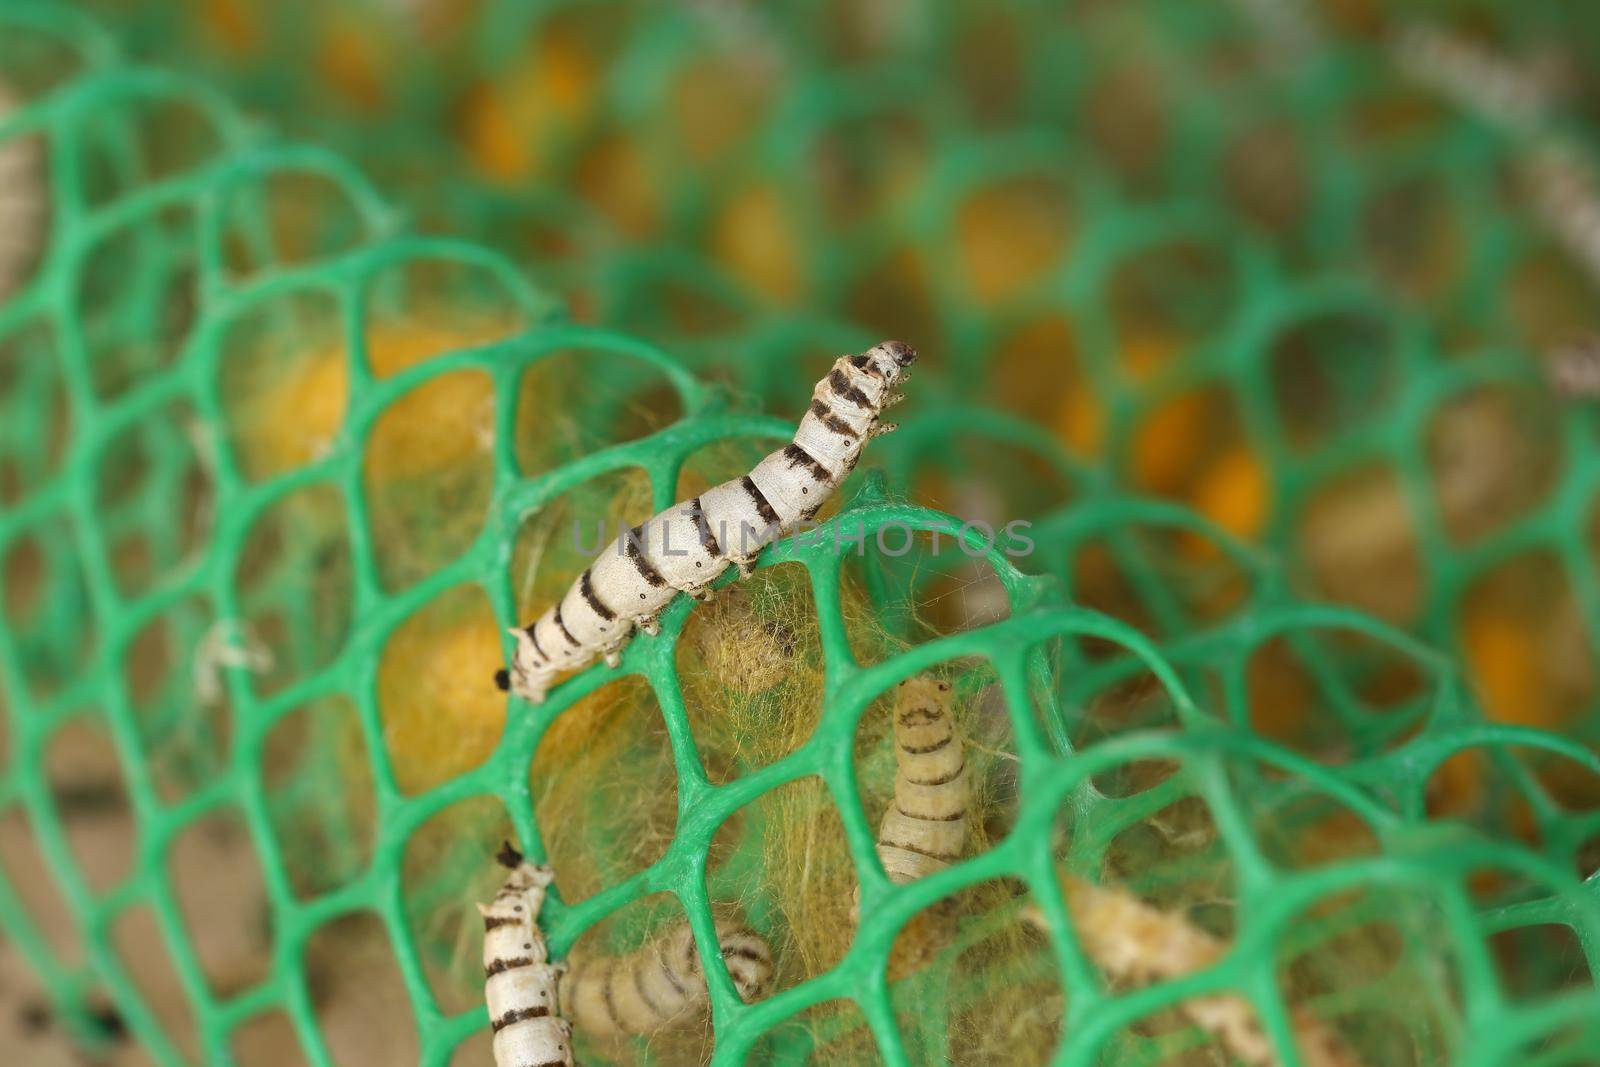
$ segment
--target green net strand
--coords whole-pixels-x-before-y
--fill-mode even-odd
[[[576,702],[624,676],[644,677],[661,708],[678,783],[676,831],[662,858],[581,901],[550,900],[545,929],[558,957],[594,924],[652,893],[669,892],[690,918],[709,980],[717,1062],[805,1063],[854,1024],[842,1018],[803,1023],[800,1012],[833,999],[855,1003],[885,1063],[962,1062],[944,1020],[987,991],[947,978],[962,949],[1017,919],[1016,910],[972,918],[926,973],[890,984],[885,963],[903,925],[962,887],[1013,877],[1046,914],[1066,1007],[1054,1063],[1152,1062],[1159,1053],[1127,1028],[1182,999],[1223,990],[1245,994],[1281,1049],[1292,1045],[1290,1011],[1274,974],[1281,953],[1332,936],[1316,904],[1359,888],[1400,891],[1438,926],[1408,949],[1450,953],[1450,974],[1416,982],[1444,1020],[1401,1019],[1418,1036],[1436,1026],[1460,1063],[1577,1062],[1600,1036],[1593,983],[1514,999],[1487,944],[1496,933],[1556,923],[1572,931],[1591,972],[1600,958],[1600,904],[1572,868],[1600,818],[1559,804],[1521,756],[1531,750],[1600,771],[1581,739],[1484,720],[1449,659],[1417,636],[1348,609],[1302,602],[1291,569],[1175,504],[1138,497],[1019,417],[961,403],[955,386],[987,369],[966,355],[922,379],[902,431],[872,447],[884,481],[868,480],[816,541],[770,547],[759,564],[806,567],[826,664],[823,718],[806,744],[775,762],[713,785],[696,747],[673,652],[695,605],[672,604],[658,637],[635,640],[616,669],[589,668],[535,709],[513,702],[500,743],[482,764],[422,793],[402,790],[390,761],[377,682],[380,653],[399,626],[446,590],[481,588],[502,625],[515,625],[512,546],[527,517],[606,472],[642,469],[657,509],[670,504],[688,458],[719,440],[786,440],[793,423],[747,412],[669,349],[569,321],[502,256],[467,241],[415,236],[353,166],[331,152],[274,143],[193,80],[116,61],[105,37],[65,6],[23,6],[4,23],[81,44],[85,68],[0,125],[0,137],[42,131],[50,144],[51,244],[30,285],[0,310],[0,338],[22,370],[0,387],[3,456],[16,481],[0,509],[0,559],[35,543],[45,580],[35,611],[0,627],[0,673],[9,746],[0,804],[23,813],[84,946],[81,964],[58,957],[5,871],[0,878],[0,924],[84,1040],[105,1042],[90,1008],[102,992],[157,1063],[186,1063],[186,1042],[160,1020],[110,939],[116,920],[137,907],[152,910],[195,1022],[193,1047],[204,1062],[232,1063],[234,1031],[269,1011],[286,1013],[311,1064],[334,1062],[306,976],[306,947],[315,931],[346,915],[379,917],[410,1001],[423,1064],[440,1065],[489,1024],[484,1009],[445,1012],[424,963],[445,951],[415,930],[407,911],[460,895],[458,869],[412,891],[401,874],[406,844],[433,815],[472,797],[502,803],[519,842],[544,856],[526,771],[550,725]],[[901,679],[943,665],[982,661],[1000,686],[1020,768],[1015,824],[995,848],[930,877],[891,888],[878,863],[853,764],[853,738],[869,705]],[[760,796],[811,775],[821,778],[842,821],[867,917],[844,960],[824,974],[744,1006],[714,951],[711,881],[750,874],[707,870],[714,832]],[[856,662],[842,617],[841,571],[860,569],[883,614],[928,588],[913,563],[838,554],[827,532],[902,527],[960,537],[961,519],[904,503],[923,471],[980,479],[994,472],[950,453],[955,431],[1028,454],[1073,492],[1071,506],[1041,505],[1029,575],[996,543],[980,553],[1009,605],[1003,622],[917,642],[877,663]],[[1185,797],[1210,810],[1236,895],[1237,930],[1223,960],[1183,979],[1129,991],[1107,990],[1064,913],[1055,866],[1095,880],[1117,834]],[[472,541],[419,579],[396,582],[385,572],[362,465],[381,415],[430,382],[465,369],[488,375],[494,394],[491,501]],[[291,300],[311,292],[332,300],[344,342],[350,399],[329,451],[290,471],[255,478],[238,455],[236,414],[222,381],[241,322],[261,310],[296,328]],[[265,980],[225,996],[210,987],[167,864],[182,831],[218,812],[238,813],[259,862],[271,921],[271,959]],[[663,380],[685,414],[663,430],[524,469],[517,452],[519,385],[532,367],[576,348],[609,378]],[[338,694],[355,706],[375,808],[369,862],[352,824],[335,824],[329,845],[330,884],[301,895],[277,827],[285,810],[319,811],[348,767],[323,749],[285,785],[265,780],[268,734],[296,709]],[[1336,307],[1390,316],[1373,286],[1346,279],[1289,282],[1246,250],[1241,320],[1173,372],[1170,391],[1213,377],[1234,389],[1269,458],[1289,456],[1262,367],[1265,339],[1283,322]],[[138,835],[133,874],[106,892],[92,888],[70,848],[45,764],[52,737],[85,716],[104,721],[117,753]],[[395,268],[445,261],[473,280],[443,297],[513,306],[524,330],[378,378],[366,350]],[[1432,363],[1426,336],[1403,328],[1402,429],[1375,422],[1303,464],[1273,461],[1272,482],[1287,502],[1354,456],[1395,456],[1420,515],[1431,507],[1416,429],[1447,395],[1483,382],[1527,379],[1512,356]],[[139,701],[127,676],[147,625],[167,621],[178,649],[195,649],[217,623],[250,617],[259,597],[288,613],[287,678],[269,691],[242,669],[221,670],[226,710],[199,709],[184,671]],[[338,498],[337,538],[349,553],[348,631],[333,649],[317,639],[313,557],[288,555],[261,594],[236,587],[248,540],[276,504],[315,488]],[[1540,829],[1536,849],[1427,817],[1427,785],[1447,758],[1486,751]],[[1247,678],[1253,654],[1282,637],[1311,671],[1337,757],[1314,758],[1261,735]],[[1271,857],[1256,813],[1322,797],[1372,828],[1378,855],[1291,871]],[[1122,253],[1189,225],[1192,210],[1113,211],[1073,258],[1060,282],[1109,353],[1113,326],[1088,314]],[[1423,632],[1442,632],[1471,569],[1538,542],[1569,546],[1584,500],[1575,474],[1545,510],[1463,554],[1432,524],[1423,557],[1460,568]],[[740,383],[792,409],[795,339],[860,348],[862,328],[797,316],[768,324]],[[279,246],[263,211],[270,178],[312,174],[339,193],[306,258]],[[1164,535],[1178,533],[1212,544],[1246,591],[1219,616],[1185,601]],[[1108,543],[1149,620],[1143,627],[1073,603],[1083,554]],[[1140,729],[1104,738],[1082,732],[1096,693],[1140,677],[1151,681],[1162,712]],[[173,171],[143,118],[171,103],[211,135],[209,154]],[[1363,686],[1398,657],[1425,679],[1398,707],[1376,715]],[[687,261],[668,251],[641,254],[623,269],[644,316],[652,280]],[[1180,770],[1131,796],[1108,794],[1100,776],[1161,759]],[[1467,883],[1483,867],[1513,872],[1522,895],[1486,906]],[[1318,1015],[1387,991],[1378,981],[1298,1005]],[[134,443],[146,473],[119,495],[105,487]],[[146,559],[130,579],[113,546],[135,536]],[[1072,162],[1034,137],[1021,158]],[[1113,427],[1149,398],[1113,398]],[[1588,415],[1561,424],[1576,457]],[[185,495],[196,470],[208,487],[200,508]],[[1332,630],[1366,639],[1357,652],[1323,637]],[[1587,554],[1568,547],[1563,557],[1583,576]],[[756,896],[753,922],[779,922]],[[1000,160],[1007,141],[971,155]],[[1130,884],[1159,889],[1160,870]],[[824,96],[846,108],[850,85]],[[1581,586],[1593,618],[1593,574]],[[1105,362],[1091,380],[1117,381]]]

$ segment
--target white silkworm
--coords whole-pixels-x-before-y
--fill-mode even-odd
[[[904,884],[945,868],[960,857],[966,844],[970,790],[963,742],[955,728],[950,707],[952,696],[950,683],[923,675],[902,682],[897,692],[893,723],[897,764],[893,799],[880,824],[877,852],[891,883]]]
[[[1592,163],[1579,147],[1553,136],[1539,138],[1520,167],[1531,189],[1535,208],[1546,226],[1584,266],[1592,279],[1600,279],[1600,180]]]
[[[538,704],[558,674],[583,667],[599,657],[614,666],[634,630],[657,633],[657,616],[679,591],[704,599],[712,582],[732,563],[747,577],[760,550],[812,518],[854,467],[867,441],[895,428],[879,421],[882,411],[902,398],[893,390],[917,355],[901,342],[884,342],[859,355],[841,357],[814,389],[812,401],[790,444],[762,459],[749,474],[714,487],[693,500],[671,506],[641,526],[624,533],[582,573],[562,599],[526,628],[510,630],[518,643],[510,668],[497,673],[496,684]]]
[[[47,202],[42,143],[36,135],[20,135],[0,142],[0,304],[22,287],[45,240],[44,224]],[[0,119],[18,109],[22,102],[11,88],[0,82]]]
[[[1402,71],[1454,102],[1512,131],[1528,131],[1545,121],[1555,96],[1548,75],[1541,68],[1519,65],[1440,28],[1422,24],[1410,24],[1397,31],[1391,43],[1397,65]]]
[[[691,1018],[707,1001],[707,988],[691,928],[685,920],[657,942],[621,957],[577,958],[560,979],[560,1011],[583,1033],[604,1038],[651,1034]],[[749,1002],[764,993],[773,971],[768,947],[759,936],[734,924],[718,921],[716,928],[722,958],[742,1000]]]
[[[223,669],[244,669],[258,674],[270,671],[276,662],[271,650],[253,635],[246,624],[236,619],[218,619],[205,632],[195,650],[192,669],[194,688],[201,704],[209,707],[218,705],[224,697]]]
[[[485,992],[493,1034],[493,1049],[497,1067],[573,1067],[570,1024],[557,1011],[557,981],[564,968],[549,962],[547,949],[537,921],[553,871],[547,867],[528,864],[507,842],[497,859],[512,872],[490,905],[478,905],[485,924],[483,959],[486,977]]]
[[[1226,944],[1181,916],[1157,909],[1124,890],[1099,885],[1063,872],[1064,894],[1074,931],[1084,952],[1114,982],[1138,985],[1174,979],[1209,966],[1226,954]],[[1260,1025],[1247,999],[1237,995],[1221,994],[1190,998],[1175,1006],[1195,1024],[1215,1037],[1245,1067],[1276,1067],[1281,1062],[1272,1041]],[[1333,1029],[1301,1010],[1291,1011],[1291,1024],[1302,1063],[1309,1067],[1360,1067],[1361,1061]],[[1044,917],[1035,904],[1023,911],[1024,920],[1048,933]]]

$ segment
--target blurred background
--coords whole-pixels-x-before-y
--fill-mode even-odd
[[[0,943],[0,1049],[34,1062],[296,1062],[305,1033],[233,992],[270,989],[276,899],[328,900],[297,914],[311,999],[333,1062],[488,1062],[470,984],[436,977],[472,970],[434,911],[466,898],[415,873],[497,842],[505,810],[441,825],[395,818],[403,794],[474,804],[459,775],[490,762],[506,713],[479,685],[500,661],[494,618],[562,587],[546,566],[524,589],[449,602],[452,559],[533,574],[542,543],[512,520],[497,557],[478,532],[526,475],[707,413],[789,421],[833,357],[891,336],[922,354],[902,433],[874,446],[891,494],[964,518],[1034,521],[1041,546],[1018,570],[1053,577],[1070,600],[1130,623],[1194,673],[1228,640],[1238,660],[1196,691],[1254,733],[1383,791],[1384,759],[1430,731],[1453,730],[1388,797],[1409,818],[1456,818],[1541,855],[1593,888],[1600,855],[1596,634],[1600,632],[1600,178],[1595,168],[1600,8],[1541,0],[1078,0],[1068,3],[416,0],[25,3],[0,15],[0,548],[8,751],[0,845],[12,947]],[[887,576],[921,590],[910,617],[877,621],[894,647],[1004,618],[1009,602],[992,573],[946,560],[945,569]],[[630,337],[669,354],[677,370],[595,373],[629,345],[578,333],[516,384],[470,353],[550,322]],[[370,978],[340,982],[368,915],[337,894],[375,853],[393,858],[384,898],[407,932]],[[1308,651],[1269,621],[1288,604],[1351,609],[1383,636]],[[335,651],[400,589],[412,597],[349,695],[319,685]],[[167,1048],[125,1038],[127,1006],[99,989],[103,952],[122,960]],[[1502,946],[1500,960],[1592,986],[1582,947]],[[426,986],[439,997],[413,1034],[371,1035],[372,1019]],[[1160,718],[1126,698],[1069,726],[1073,742]],[[654,471],[593,491],[617,513],[664,492]],[[225,812],[221,767],[269,791],[261,816]],[[113,699],[78,671],[100,645],[118,667]],[[1548,731],[1566,747],[1507,732],[1476,748],[1463,723]],[[241,732],[240,685],[283,718]],[[166,369],[204,362],[207,384],[144,388]],[[274,494],[230,519],[231,487],[270,483]],[[283,847],[259,870],[248,841],[268,824]],[[1116,658],[1088,641],[1062,654],[1083,671]],[[734,455],[711,455],[683,478],[743,469]],[[75,508],[98,517],[105,543],[89,551]],[[86,605],[116,602],[117,624],[85,625]],[[192,935],[174,968],[159,959],[177,928]],[[648,864],[649,855],[595,876],[595,888]],[[199,558],[216,584],[176,581]]]

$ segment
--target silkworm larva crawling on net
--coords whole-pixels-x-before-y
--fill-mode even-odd
[[[867,441],[895,427],[879,420],[884,409],[902,399],[895,389],[917,356],[907,344],[885,341],[858,355],[840,357],[814,390],[813,398],[790,443],[761,460],[749,474],[714,487],[695,499],[671,506],[642,525],[622,534],[582,573],[562,599],[526,628],[510,630],[518,643],[510,668],[497,673],[496,684],[534,703],[542,701],[555,676],[603,658],[613,666],[635,629],[654,634],[658,615],[679,591],[703,599],[712,583],[731,563],[747,576],[760,550],[812,518],[855,466]]]
[[[557,1012],[557,981],[563,967],[551,964],[537,919],[554,872],[549,868],[528,863],[507,842],[497,859],[512,872],[490,905],[478,905],[485,924],[483,961],[486,975],[485,993],[491,1022],[496,1067],[573,1067],[570,1024]]]
[[[1098,885],[1063,872],[1064,896],[1081,949],[1113,982],[1139,985],[1174,979],[1213,964],[1227,952],[1225,943],[1178,915],[1155,908],[1125,890]],[[1236,1060],[1250,1067],[1276,1067],[1281,1062],[1271,1038],[1263,1031],[1246,999],[1238,995],[1222,994],[1190,998],[1176,1007],[1196,1025],[1214,1036]],[[1291,1011],[1291,1025],[1302,1063],[1307,1067],[1362,1067],[1362,1062],[1333,1029],[1301,1010]],[[1029,906],[1023,913],[1024,920],[1049,932],[1038,906]]]
[[[672,928],[666,937],[621,957],[577,958],[560,979],[560,1011],[584,1034],[602,1038],[652,1034],[692,1017],[707,1002],[707,987],[692,931],[686,920]],[[748,1002],[763,994],[773,974],[769,948],[759,936],[734,924],[718,920],[716,929],[721,955],[741,999]]]
[[[897,764],[894,797],[880,824],[877,853],[891,882],[901,885],[942,869],[961,857],[966,842],[970,793],[963,740],[957,732],[951,711],[952,691],[950,683],[929,677],[916,677],[902,682],[897,692],[893,726]]]

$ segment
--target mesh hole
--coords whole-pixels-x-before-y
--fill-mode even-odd
[[[334,486],[324,484],[298,489],[274,501],[250,529],[240,548],[234,574],[242,618],[233,635],[235,646],[249,654],[265,653],[250,666],[254,689],[267,696],[326,667],[340,656],[351,631],[354,584],[348,522],[342,496]]]
[[[1136,252],[1115,267],[1106,290],[1121,347],[1125,373],[1131,380],[1149,380],[1160,370],[1163,361],[1219,332],[1234,317],[1239,298],[1235,267],[1227,247],[1207,240],[1184,239],[1168,241]]]
[[[1466,666],[1487,715],[1498,721],[1555,728],[1572,725],[1595,695],[1595,666],[1589,633],[1565,570],[1551,552],[1528,552],[1485,569],[1469,584],[1458,622]]]
[[[313,170],[279,169],[230,188],[223,207],[223,267],[228,276],[236,282],[273,269],[306,264],[350,250],[372,234],[350,190],[331,175]]]
[[[151,909],[144,905],[127,910],[118,917],[111,929],[110,941],[113,951],[147,1010],[153,1014],[162,1034],[176,1045],[188,1062],[199,1062],[198,1041],[193,1008],[175,970],[169,946]]]
[[[253,1016],[231,1031],[230,1047],[238,1067],[296,1067],[308,1062],[289,1016],[280,1010]]]
[[[1047,1063],[1059,1033],[1064,1001],[1047,941],[1037,930],[1017,918],[1027,891],[1014,879],[995,879],[969,886],[916,913],[896,935],[888,965],[891,1001],[897,1013],[901,1037],[913,1062],[938,1062],[953,1053],[956,1062]]]
[[[1270,511],[1270,489],[1262,459],[1245,438],[1237,407],[1231,395],[1219,386],[1202,386],[1163,400],[1143,413],[1129,439],[1128,461],[1132,484],[1141,490],[1193,506],[1237,536],[1252,537],[1259,535]]]
[[[219,343],[220,387],[227,437],[245,477],[254,480],[302,467],[328,456],[342,428],[348,402],[349,369],[338,300],[331,292],[304,289],[251,305],[226,327]]]
[[[1376,275],[1401,292],[1417,300],[1437,300],[1444,297],[1469,259],[1468,236],[1462,224],[1463,213],[1443,177],[1425,174],[1405,177],[1371,195],[1364,209],[1363,240]]]
[[[889,524],[873,532],[846,517],[832,534],[846,562],[841,570],[841,600],[849,606],[858,580],[873,591],[874,612],[846,610],[844,621],[852,652],[861,664],[879,663],[906,643],[921,643],[1009,618],[1010,599],[994,568],[976,549],[956,541],[953,535]],[[975,525],[974,534],[984,536],[988,532]]]
[[[1376,831],[1364,818],[1326,794],[1307,791],[1302,781],[1291,779],[1279,788],[1267,789],[1259,778],[1253,790],[1250,816],[1254,828],[1253,839],[1264,859],[1283,870],[1306,870],[1381,855],[1381,845]],[[1273,778],[1282,776],[1267,771],[1262,778]]]
[[[1100,401],[1086,378],[1077,337],[1071,322],[1062,314],[1049,314],[1032,320],[1014,330],[997,343],[990,360],[993,369],[987,379],[997,404],[1007,411],[1023,415],[1053,430],[1077,452],[1098,456],[1104,440],[1104,414]]]
[[[217,626],[211,605],[198,598],[188,598],[157,616],[132,639],[123,662],[123,676],[134,715],[134,724],[146,764],[164,801],[173,802],[223,772],[230,747],[232,723],[226,686],[205,681],[216,670]]]
[[[1372,465],[1332,477],[1316,490],[1302,509],[1295,543],[1307,585],[1316,595],[1363,610],[1395,623],[1407,623],[1418,618],[1429,592],[1430,569],[1424,562],[1416,521],[1402,483],[1389,466]]]
[[[472,903],[490,901],[505,882],[507,871],[484,858],[495,854],[503,841],[515,839],[504,806],[494,797],[474,797],[451,805],[432,815],[407,839],[402,866],[402,886],[407,924],[420,949],[419,953],[428,984],[441,1011],[452,1014],[470,1009],[482,1002],[484,978],[482,964],[483,922]]]
[[[1168,148],[1168,115],[1173,112],[1156,66],[1150,61],[1124,61],[1108,64],[1083,98],[1081,121],[1097,155],[1132,187],[1146,193],[1157,185],[1159,171]]]
[[[713,602],[694,606],[675,648],[675,663],[685,699],[688,720],[703,767],[714,783],[721,784],[753,772],[793,752],[810,738],[822,715],[824,670],[816,607],[805,568],[796,562],[760,569],[751,578],[718,592]]]
[[[134,424],[128,431],[110,440],[100,455],[97,470],[95,504],[99,527],[108,545],[118,586],[126,596],[138,596],[190,566],[209,538],[214,520],[216,491],[208,454],[211,441],[192,406],[175,403]]]
[[[272,729],[264,741],[262,760],[268,817],[292,891],[304,899],[335,889],[358,876],[372,859],[377,819],[372,766],[355,708],[348,697],[340,695],[317,700],[285,716]]]
[[[1562,923],[1549,923],[1501,930],[1489,936],[1488,941],[1508,994],[1517,1000],[1538,1000],[1580,990],[1593,991],[1594,981],[1584,949],[1574,929]]]
[[[101,893],[125,880],[133,869],[137,833],[119,759],[102,718],[95,713],[70,720],[51,737],[44,761],[44,769],[69,848],[87,884]]]
[[[934,155],[935,134],[926,127],[926,120],[911,109],[898,113],[886,109],[878,113],[840,115],[811,142],[806,163],[806,185],[816,190],[821,207],[816,217],[835,221],[840,230],[879,215],[886,206],[909,195],[924,181]]]
[[[1369,423],[1388,409],[1397,385],[1392,332],[1385,322],[1362,313],[1339,311],[1319,314],[1292,324],[1275,338],[1269,350],[1273,395],[1282,431],[1292,447],[1309,452]]]
[[[89,110],[80,133],[84,143],[84,196],[90,206],[100,206],[136,192],[141,186],[190,172],[213,160],[224,148],[224,137],[212,116],[199,106],[179,97],[136,96],[124,93],[112,106]]]
[[[806,293],[808,249],[781,188],[769,183],[753,184],[729,194],[714,220],[711,241],[716,259],[729,275],[740,279],[756,291],[785,306],[796,306]]]
[[[398,788],[409,795],[426,791],[481,764],[493,751],[503,732],[507,698],[495,687],[494,674],[504,663],[499,627],[486,597],[477,586],[456,586],[420,606],[393,631],[383,648],[378,667],[377,689],[383,735]]]
[[[980,305],[998,305],[1014,299],[1047,280],[1066,258],[1074,237],[1076,212],[1073,198],[1055,176],[1039,175],[996,181],[968,192],[954,213],[955,249],[964,282],[963,289]]]
[[[0,866],[11,890],[18,898],[30,926],[41,935],[45,943],[62,963],[69,966],[80,963],[85,955],[80,930],[39,847],[39,838],[32,821],[19,807],[12,807],[0,815]]]
[[[1162,639],[1179,639],[1199,628],[1223,624],[1245,610],[1255,591],[1255,579],[1238,560],[1203,530],[1135,522],[1122,522],[1112,531],[1071,546],[1067,563],[1074,600]]]
[[[526,329],[529,324],[526,313],[501,276],[475,264],[448,259],[412,257],[379,272],[367,283],[363,338],[367,362],[376,378],[387,377],[452,351],[498,341]]]
[[[418,581],[459,557],[479,535],[489,506],[493,481],[494,387],[488,375],[474,370],[440,374],[392,403],[375,423],[364,454],[363,479],[378,569],[387,588],[399,589]]]
[[[46,324],[35,320],[15,330],[0,340],[0,395],[7,403],[6,418],[18,431],[0,443],[0,504],[14,504],[51,481],[60,470],[74,430],[60,355],[52,329]],[[5,303],[4,264],[0,262],[0,304]]]
[[[1248,222],[1275,234],[1287,236],[1305,220],[1312,194],[1311,181],[1307,173],[1307,148],[1294,125],[1275,119],[1270,119],[1235,136],[1226,147],[1223,163],[1223,184],[1233,205]]]
[[[627,676],[601,688],[564,711],[541,737],[528,775],[536,819],[564,901],[577,902],[658,862],[670,845],[677,822],[677,777],[662,712],[646,680]]]
[[[1225,940],[1232,937],[1236,922],[1236,904],[1232,860],[1219,836],[1208,804],[1198,796],[1186,796],[1122,827],[1107,844],[1102,861],[1100,886],[1135,896],[1149,906],[1185,920],[1188,925],[1210,937]],[[1185,974],[1204,964],[1196,958],[1176,971]],[[1138,928],[1130,928],[1129,936],[1142,936]]]
[[[720,828],[713,850],[719,861],[708,870],[707,887],[713,900],[738,901],[746,914],[763,917],[761,928],[775,961],[774,992],[827,972],[844,957],[854,932],[850,914],[856,879],[840,816],[821,778],[809,775],[765,791]]]
[[[1561,459],[1556,427],[1543,396],[1528,388],[1490,387],[1459,395],[1436,410],[1428,426],[1426,446],[1436,502],[1446,531],[1456,542],[1474,542],[1528,514],[1548,496],[1555,484]]]
[[[949,350],[943,330],[934,273],[926,253],[908,245],[890,252],[861,272],[851,284],[845,308],[846,316],[876,337],[911,338],[920,355],[919,366],[935,366],[944,361]]]
[[[1128,656],[1114,672],[1096,671],[1090,676],[1077,676],[1075,672],[1060,671],[1063,691],[1060,700],[1070,723],[1070,737],[1074,751],[1083,751],[1102,741],[1146,730],[1175,728],[1181,723],[1169,689],[1138,661]],[[1128,797],[1156,787],[1181,770],[1179,761],[1165,757],[1122,761],[1090,778],[1097,793],[1110,797]]]
[[[79,274],[74,306],[81,309],[83,340],[94,391],[103,399],[117,398],[171,365],[177,359],[197,315],[196,260],[196,219],[188,207],[165,207],[111,232],[87,251]]]
[[[1537,847],[1542,835],[1520,768],[1512,751],[1495,748],[1471,747],[1456,752],[1433,769],[1427,780],[1424,795],[1429,817],[1459,819],[1490,832],[1505,834]]]
[[[273,932],[270,927],[267,897],[259,865],[241,814],[227,809],[206,814],[183,829],[169,846],[167,873],[202,972],[214,994],[220,999],[243,990],[267,977],[272,957]]]
[[[631,356],[601,348],[568,348],[549,354],[528,368],[519,387],[516,438],[518,467],[529,475],[540,474],[576,457],[648,435],[672,423],[683,415],[683,402],[664,375],[654,367]]]
[[[320,926],[309,936],[304,953],[304,971],[316,1017],[316,1025],[334,1063],[404,1063],[417,1061],[419,1046],[410,1001],[386,931],[380,919],[368,912],[345,916]],[[474,856],[473,869],[481,868],[481,856]]]
[[[1444,696],[1424,667],[1390,644],[1352,630],[1302,629],[1283,633],[1254,648],[1246,666],[1248,714],[1252,730],[1321,763],[1339,764],[1388,750],[1414,734],[1436,710]]]
[[[16,649],[24,686],[33,700],[43,701],[78,677],[83,663],[92,659],[98,648],[99,634],[89,607],[89,592],[84,568],[74,546],[73,524],[63,519],[52,518],[14,538],[6,549],[0,572],[5,584],[3,604],[11,640]]]

